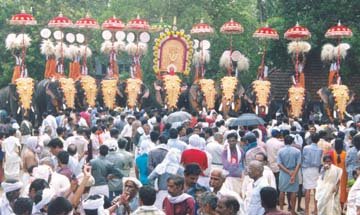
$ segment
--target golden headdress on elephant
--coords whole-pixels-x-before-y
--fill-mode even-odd
[[[190,36],[184,33],[184,30],[176,30],[175,23],[173,29],[166,29],[165,32],[160,33],[160,36],[155,40],[154,51],[154,64],[153,68],[157,76],[158,81],[163,82],[161,86],[157,86],[161,89],[156,89],[156,96],[157,100],[161,105],[165,105],[169,108],[176,108],[176,105],[181,92],[181,79],[175,74],[177,73],[185,75],[189,75],[190,70],[191,58],[193,50],[192,43]],[[165,91],[165,99],[160,92],[160,90]]]

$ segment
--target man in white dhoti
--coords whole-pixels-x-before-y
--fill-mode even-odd
[[[352,215],[357,213],[357,208],[360,207],[360,178],[358,175],[355,182],[351,188],[348,194],[347,203],[347,208],[346,215]],[[359,160],[360,153],[358,153],[358,158]]]
[[[340,180],[342,173],[342,169],[337,167],[332,164],[332,160],[330,156],[327,155],[323,157],[323,162],[324,164],[320,174],[316,189],[316,193],[315,198],[317,201],[318,214],[323,215],[341,215],[341,209],[339,191]]]

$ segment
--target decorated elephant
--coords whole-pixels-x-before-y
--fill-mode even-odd
[[[142,109],[144,104],[145,104],[149,97],[150,93],[149,89],[140,79],[134,78],[130,78],[118,84],[118,89],[117,94],[119,97],[121,106],[125,106],[129,109]]]
[[[324,87],[318,90],[317,93],[320,97],[323,103],[325,114],[330,118],[328,119],[333,120],[335,118],[337,118],[341,120],[344,119],[345,115],[347,115],[351,117],[347,112],[346,110],[347,106],[351,104],[354,100],[355,94],[352,90],[351,92],[346,85],[334,84],[329,87]]]
[[[251,83],[251,84],[246,90],[244,98],[252,112],[253,112],[261,116],[265,116],[269,114],[271,103],[271,84],[269,81],[265,80],[256,80]]]
[[[229,116],[230,113],[237,115],[240,113],[243,107],[242,105],[243,103],[243,98],[245,91],[245,90],[237,78],[237,77],[230,76],[226,76],[221,79],[221,80],[220,84],[222,93],[221,95],[221,99],[219,109],[219,111],[222,111],[224,116],[225,117]]]
[[[203,109],[210,110],[215,109],[216,106],[219,102],[220,97],[221,99],[221,93],[219,93],[219,89],[216,85],[214,80],[210,79],[201,79],[199,80],[194,82],[190,88],[189,91],[189,103],[191,107],[192,110],[198,112]]]
[[[31,83],[27,82],[24,84],[28,86],[20,86],[19,81],[17,81],[17,84],[10,84],[4,88],[0,89],[0,109],[4,110],[10,114],[18,120],[22,120],[23,116],[30,117],[33,122],[35,118],[36,108],[34,104],[34,97],[33,95],[35,91],[34,86],[34,82],[31,78]],[[16,79],[19,80],[21,79]]]
[[[309,108],[310,100],[309,94],[305,89],[301,87],[291,86],[288,91],[288,92],[283,99],[283,112],[287,117],[294,118],[300,118],[307,119],[309,114],[308,112]]]
[[[64,99],[59,80],[46,79],[42,79],[36,86],[35,98],[37,109],[38,107],[38,113],[40,117],[44,112],[46,112],[55,113],[62,109],[63,109]]]
[[[188,97],[189,91],[187,84],[183,82],[181,82],[180,78],[176,75],[165,75],[162,80],[157,80],[154,82],[155,94],[157,103],[161,106],[166,108],[167,109],[172,110],[184,108],[189,109],[189,101]]]
[[[75,98],[76,108],[79,110],[83,110],[87,108],[88,107],[95,107],[96,105],[96,99],[98,95],[98,87],[96,81],[96,79],[88,75],[84,75],[86,76],[81,76],[80,79],[75,82],[76,94],[76,100]]]

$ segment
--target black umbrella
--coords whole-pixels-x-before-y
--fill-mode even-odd
[[[233,119],[229,122],[228,126],[232,127],[233,126],[249,126],[262,125],[265,123],[264,120],[255,114],[251,113],[246,113],[241,115],[237,118]]]

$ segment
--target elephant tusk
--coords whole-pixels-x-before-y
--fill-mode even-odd
[[[232,111],[233,110],[235,109],[235,105],[233,101],[231,104]]]
[[[268,106],[265,106],[265,113],[268,114]]]
[[[336,110],[334,110],[333,113],[333,117],[336,118],[337,116]]]
[[[203,112],[206,113],[207,112],[205,107],[203,107]]]
[[[255,112],[258,116],[259,113],[258,112],[258,105],[257,104],[255,108]]]
[[[222,109],[222,105],[223,107],[222,103],[221,103],[218,110],[221,111]]]
[[[344,111],[345,115],[349,117],[349,118],[353,118],[353,116],[346,111],[345,112]]]
[[[31,106],[32,113],[33,112],[35,112],[33,106]]]
[[[20,114],[21,108],[22,107],[18,107],[17,114]]]
[[[66,104],[63,104],[63,108],[65,111],[66,107]]]

